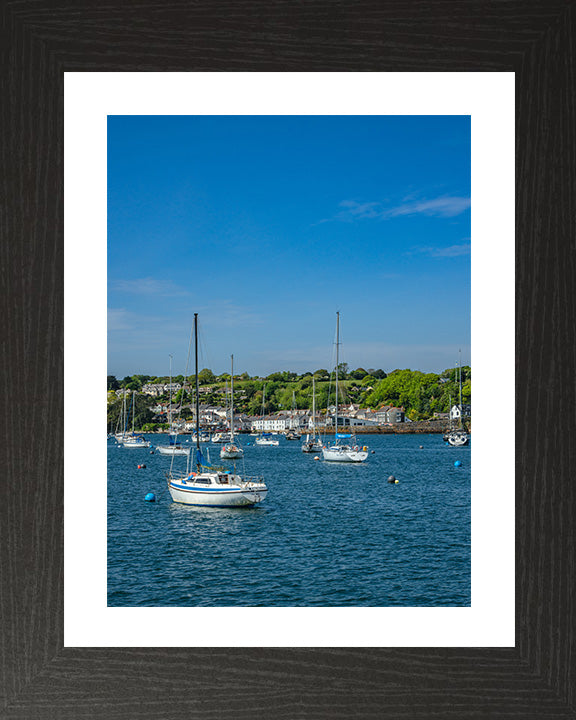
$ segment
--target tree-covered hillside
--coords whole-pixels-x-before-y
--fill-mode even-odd
[[[378,408],[384,405],[404,407],[408,417],[413,420],[432,418],[435,412],[448,412],[450,405],[459,403],[458,368],[449,369],[440,374],[408,370],[395,370],[387,375],[383,370],[363,369],[350,370],[344,363],[339,370],[340,401],[358,404],[362,407]],[[262,411],[262,403],[265,390],[265,402],[264,411],[268,413],[290,409],[294,406],[298,409],[310,409],[312,405],[312,386],[314,377],[316,389],[316,407],[318,413],[334,402],[334,378],[326,369],[320,369],[312,373],[298,374],[286,371],[273,373],[265,378],[251,377],[246,373],[234,377],[234,403],[236,411],[258,416]],[[199,373],[200,401],[203,405],[225,405],[226,384],[230,385],[230,374],[216,375],[209,369],[205,368]],[[169,377],[154,377],[146,375],[133,375],[118,381],[114,376],[108,376],[108,390],[124,388],[139,391],[147,384],[162,385],[169,383]],[[192,402],[191,385],[195,384],[192,377],[184,384],[184,376],[174,376],[171,381],[184,385],[184,389],[173,395],[173,402],[187,404]],[[471,404],[471,367],[462,366],[462,403],[467,405]],[[159,397],[146,399],[139,395],[138,408],[143,407],[142,403],[146,401],[150,405],[168,402],[168,392]]]

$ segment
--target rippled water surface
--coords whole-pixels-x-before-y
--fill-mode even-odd
[[[146,449],[125,449],[108,440],[108,606],[470,606],[470,448],[446,447],[440,435],[359,436],[360,443],[369,445],[370,457],[362,465],[315,462],[313,454],[302,454],[300,442],[280,440],[280,447],[253,446],[254,438],[242,437],[246,458],[237,465],[240,473],[263,475],[270,490],[261,506],[243,509],[205,509],[172,503],[164,478],[172,459]],[[212,461],[219,460],[219,446],[210,445]],[[155,492],[157,503],[143,502],[147,492]],[[175,467],[185,469],[186,458],[174,458]],[[149,435],[153,446],[163,442],[159,436]],[[397,476],[398,484],[387,483],[389,475]]]

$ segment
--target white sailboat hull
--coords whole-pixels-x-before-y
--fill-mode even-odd
[[[152,444],[148,441],[138,441],[124,440],[119,443],[125,448],[132,449],[145,448],[149,448]]]
[[[221,448],[220,455],[221,459],[238,459],[243,457],[244,453],[242,449],[234,445],[229,445]]]
[[[279,446],[279,442],[278,440],[262,438],[259,438],[255,440],[255,444],[265,446],[263,445],[274,446]]]
[[[181,504],[210,507],[243,507],[257,504],[263,501],[267,494],[267,486],[262,482],[244,481],[231,479],[228,483],[220,486],[213,484],[207,486],[194,482],[194,478],[182,479],[169,478],[168,487],[173,501]]]
[[[214,435],[213,435],[211,439],[212,444],[213,443],[226,443],[231,441],[231,435],[228,433],[218,433]]]
[[[323,447],[321,442],[309,441],[305,441],[302,446],[302,452],[308,453],[319,452],[323,451]]]
[[[351,448],[344,446],[334,446],[322,449],[323,457],[324,461],[342,462],[362,462],[366,460],[368,456],[368,452],[358,449]]]
[[[167,446],[157,446],[156,449],[160,454],[171,456],[188,456],[190,453],[190,448],[175,447]]]
[[[467,445],[469,441],[468,435],[464,433],[450,433],[447,439],[448,443],[452,446],[459,447]]]

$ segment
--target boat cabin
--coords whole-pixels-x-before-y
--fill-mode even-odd
[[[182,482],[185,484],[189,482],[196,484],[207,485],[219,484],[220,485],[230,485],[230,475],[226,473],[205,473],[201,474],[192,474]]]

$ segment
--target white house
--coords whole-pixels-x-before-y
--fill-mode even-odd
[[[250,427],[252,431],[256,431],[271,432],[271,431],[282,432],[290,427],[290,422],[292,418],[284,415],[273,415],[252,420]]]
[[[450,411],[450,420],[458,420],[462,417],[470,417],[470,406],[466,405],[460,406],[455,404]]]
[[[398,408],[391,406],[384,406],[376,411],[374,415],[379,424],[395,423],[404,422],[405,416],[403,408]]]

